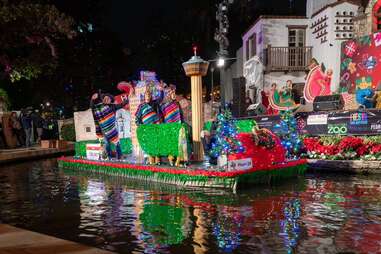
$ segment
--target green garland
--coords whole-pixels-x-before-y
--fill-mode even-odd
[[[97,140],[93,140],[91,141],[80,141],[75,143],[75,155],[79,157],[86,157],[86,145],[89,144],[97,144],[100,142]],[[122,148],[122,153],[126,155],[127,154],[131,154],[132,152],[132,142],[130,138],[120,139],[121,150]],[[112,143],[111,148],[114,149],[114,145]]]
[[[168,124],[156,124],[142,125],[138,126],[137,131],[137,136],[139,144],[143,151],[147,154],[151,156],[158,156],[162,157],[171,155],[174,156],[179,156],[179,134],[181,128],[185,128],[187,138],[188,136],[188,126],[184,123],[170,123]],[[191,147],[188,145],[188,149]]]
[[[256,121],[249,119],[247,120],[241,120],[237,121],[237,125],[238,133],[251,133],[254,126],[255,128],[257,125]]]
[[[154,172],[147,170],[139,170],[127,168],[117,168],[99,165],[94,165],[61,161],[59,161],[59,167],[63,168],[74,169],[79,169],[89,171],[95,173],[105,174],[117,176],[130,177],[136,179],[147,181],[152,181],[165,183],[172,184],[184,185],[188,182],[197,183],[199,187],[207,187],[212,185],[227,188],[233,188],[235,182],[235,178],[219,177],[220,178],[215,177],[211,178],[207,176],[197,175],[172,174],[170,173]]]
[[[251,133],[254,126],[257,126],[257,122],[251,119],[246,119],[248,120],[240,120],[236,121],[237,129],[238,133]],[[210,132],[212,126],[212,122],[209,121],[204,124],[203,130],[209,131]]]

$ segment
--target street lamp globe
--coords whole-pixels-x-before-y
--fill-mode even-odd
[[[217,64],[218,67],[223,67],[225,64],[225,59],[221,57],[221,58],[218,59]]]

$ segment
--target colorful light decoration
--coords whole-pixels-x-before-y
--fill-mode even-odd
[[[300,225],[299,220],[301,216],[301,204],[299,199],[293,199],[285,204],[283,211],[285,216],[285,219],[281,221],[280,225],[281,227],[281,231],[280,236],[283,238],[285,246],[287,249],[287,253],[294,253],[294,250],[297,245],[298,240],[300,236]]]
[[[232,115],[230,111],[226,109],[223,113],[220,113],[217,117],[217,127],[216,131],[215,140],[212,144],[212,147],[210,153],[212,157],[216,158],[222,155],[227,155],[237,153],[243,153],[245,150],[241,143],[237,138],[238,131],[236,121],[232,119]]]
[[[242,221],[239,219],[237,220],[232,217],[227,217],[226,215],[222,215],[218,220],[217,223],[213,223],[213,233],[216,238],[218,246],[224,253],[229,253],[233,252],[237,248],[238,248],[241,242],[241,233]]]
[[[281,142],[283,146],[286,150],[286,157],[290,159],[297,159],[300,153],[300,151],[303,145],[302,141],[299,136],[297,129],[298,123],[293,115],[292,111],[288,110],[289,111],[281,111],[280,113],[281,119],[280,123],[274,126],[274,131],[280,138],[282,142]]]

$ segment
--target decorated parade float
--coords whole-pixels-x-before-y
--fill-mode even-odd
[[[306,161],[298,158],[302,144],[296,129],[297,123],[290,110],[282,112],[282,117],[276,128],[277,135],[265,128],[260,128],[254,120],[239,120],[233,119],[229,108],[222,108],[212,121],[204,123],[202,105],[202,76],[206,75],[208,64],[195,54],[184,66],[187,76],[191,77],[192,95],[191,109],[192,121],[185,121],[183,112],[189,105],[176,95],[176,87],[157,80],[155,73],[142,71],[140,81],[131,83],[121,82],[117,88],[124,93],[116,97],[100,92],[91,96],[91,110],[85,114],[94,122],[96,137],[95,141],[79,141],[76,146],[76,156],[59,158],[59,166],[68,169],[85,171],[177,185],[185,187],[201,187],[224,188],[235,190],[239,187],[262,183],[269,183],[275,180],[302,175],[306,169]],[[91,125],[88,123],[76,126],[91,131]],[[79,123],[84,117],[77,117]],[[125,114],[125,121],[121,120]]]

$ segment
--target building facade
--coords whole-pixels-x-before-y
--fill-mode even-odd
[[[256,102],[260,102],[259,92],[263,90],[268,91],[272,83],[277,83],[279,87],[285,86],[287,80],[291,80],[302,89],[311,59],[315,58],[318,62],[323,64],[326,70],[331,69],[333,73],[331,84],[331,91],[338,91],[340,82],[340,66],[341,46],[344,41],[381,30],[381,0],[307,0],[305,16],[261,16],[243,36],[241,54],[236,57],[241,60],[236,62],[234,68],[242,62],[242,76],[246,78],[246,89]],[[241,73],[231,71],[229,67],[225,73],[225,78],[222,83],[226,85],[224,89],[227,98],[233,97],[231,88],[226,86],[232,86],[232,82],[227,81],[232,78],[238,78]]]
[[[295,83],[303,83],[306,73],[306,68],[312,56],[311,47],[307,39],[308,18],[301,16],[261,16],[247,32],[243,35],[243,72],[247,82],[246,87],[251,91],[252,99],[258,102],[260,101],[260,91],[269,89],[272,83],[276,83],[280,86],[284,86],[287,80],[291,80]]]

